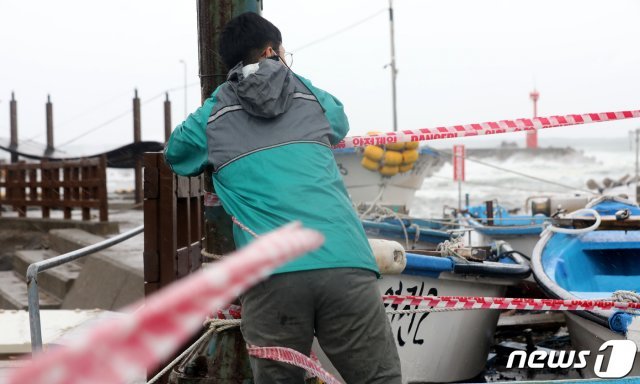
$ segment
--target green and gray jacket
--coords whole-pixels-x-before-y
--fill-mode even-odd
[[[360,221],[354,211],[336,164],[330,146],[339,142],[348,132],[348,122],[341,103],[330,94],[312,86],[309,81],[294,74],[285,66],[273,60],[262,60],[256,73],[243,77],[241,63],[231,70],[226,81],[204,103],[202,107],[192,114],[173,132],[165,150],[166,159],[176,173],[183,175],[198,175],[207,165],[212,165],[215,189],[227,212],[258,234],[268,232],[294,220],[301,221],[304,226],[320,231],[326,238],[323,247],[277,269],[275,273],[331,268],[354,267],[379,272]],[[239,248],[254,239],[235,225],[233,238]]]

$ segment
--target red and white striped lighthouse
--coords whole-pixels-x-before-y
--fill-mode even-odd
[[[526,135],[526,140],[527,148],[535,149],[538,148],[538,133],[536,129],[532,131],[528,131]],[[530,98],[533,102],[533,118],[537,117],[537,102],[539,98],[539,92],[535,89],[529,94]]]

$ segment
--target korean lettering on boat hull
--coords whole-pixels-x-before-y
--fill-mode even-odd
[[[424,344],[424,339],[419,337],[420,328],[424,320],[428,317],[429,313],[412,313],[410,314],[392,314],[390,320],[393,329],[397,327],[396,335],[398,347],[403,347],[408,342],[418,346]],[[402,295],[423,296],[425,289],[424,281],[419,285],[407,286],[399,279],[397,287],[390,287],[385,291],[385,295]],[[404,310],[417,309],[417,306],[405,305],[401,307],[397,304],[392,304],[384,303],[385,309],[400,310]],[[437,296],[437,288],[429,288],[426,296]]]

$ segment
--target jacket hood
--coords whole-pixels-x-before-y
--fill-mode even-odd
[[[259,67],[257,71],[245,78],[242,72],[242,63],[237,64],[230,72],[227,79],[236,94],[241,105],[245,111],[252,115],[265,118],[271,118],[276,117],[287,111],[291,103],[295,87],[291,70],[277,61],[266,59],[259,62]]]

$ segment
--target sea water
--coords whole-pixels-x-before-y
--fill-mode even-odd
[[[631,179],[635,174],[635,148],[631,148],[630,140],[626,138],[612,139],[571,139],[541,140],[540,147],[572,148],[577,150],[570,155],[562,156],[536,155],[524,153],[519,153],[507,159],[499,159],[495,157],[486,157],[479,159],[486,163],[549,181],[566,185],[566,187],[540,181],[490,167],[468,160],[465,164],[466,181],[462,183],[463,206],[465,194],[469,194],[470,205],[481,204],[488,200],[497,200],[499,204],[511,209],[520,208],[523,213],[527,197],[556,195],[567,196],[578,194],[592,196],[586,185],[587,180],[593,179],[601,184],[604,177],[617,180],[628,174]],[[410,212],[413,217],[441,217],[444,206],[458,207],[458,183],[453,181],[453,170],[451,162],[447,163],[430,177],[425,179],[421,189],[417,191]],[[437,148],[452,151],[445,143],[438,143]],[[635,183],[628,190],[632,193],[635,189]]]

